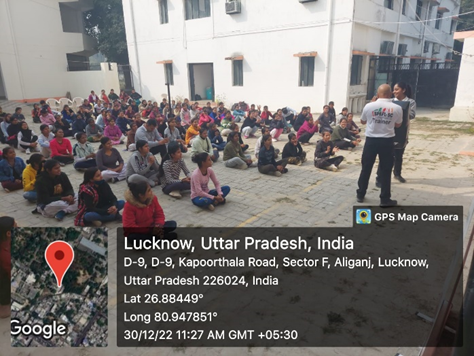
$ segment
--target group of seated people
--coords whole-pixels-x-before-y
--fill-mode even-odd
[[[23,189],[25,199],[37,205],[33,212],[62,221],[67,214],[78,212],[75,223],[80,226],[124,219],[119,212],[128,205],[115,197],[108,184],[126,180],[131,190],[124,196],[135,208],[156,205],[147,190],[161,184],[162,192],[176,199],[182,198],[182,191],[191,191],[192,204],[212,210],[218,205],[223,204],[231,188],[220,185],[211,167],[219,158],[222,150],[225,167],[241,169],[256,167],[261,174],[280,176],[288,172],[287,165],[302,165],[308,158],[301,145],[308,145],[316,133],[322,134],[314,152],[314,165],[318,168],[336,171],[343,160],[343,156],[335,156],[339,149],[352,149],[360,143],[360,130],[345,107],[336,119],[333,105],[325,105],[318,119],[314,120],[310,107],[303,107],[299,114],[288,106],[271,113],[265,105],[262,111],[254,105],[249,106],[243,102],[236,104],[228,111],[221,102],[215,108],[209,103],[202,109],[197,103],[191,104],[186,98],[184,103],[172,101],[171,106],[165,98],[160,105],[144,100],[140,102],[141,96],[134,91],[129,95],[123,92],[118,96],[112,91],[107,97],[104,90],[99,97],[93,92],[76,113],[66,105],[61,114],[54,114],[45,101],[35,106],[31,115],[39,114],[40,135],[29,129],[19,107],[13,116],[0,111],[3,143],[10,144],[4,149],[0,165],[0,181],[5,192]],[[76,194],[66,174],[61,171],[61,167],[73,163],[75,170],[84,171],[84,180]],[[197,169],[192,174],[181,156],[189,150]],[[261,136],[257,139],[253,157],[246,152],[250,147],[242,140],[254,137],[260,132]],[[288,141],[281,152],[273,146],[285,131],[288,135]],[[126,163],[116,146],[126,143],[125,149],[133,152]],[[26,162],[16,156],[15,147],[31,155]],[[101,142],[97,153],[91,142]],[[77,139],[73,146],[67,137],[72,135]],[[208,190],[209,179],[214,183],[215,190]],[[161,163],[154,156],[160,153]],[[240,129],[238,121],[243,121]]]

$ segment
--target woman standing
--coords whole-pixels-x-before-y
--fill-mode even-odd
[[[63,166],[66,164],[70,164],[74,162],[74,159],[71,142],[66,138],[64,138],[64,134],[62,129],[59,129],[56,133],[55,137],[50,143],[51,154],[51,158],[52,158],[59,162]]]
[[[23,197],[30,202],[36,202],[37,198],[37,194],[35,188],[36,179],[38,174],[42,169],[43,163],[45,159],[43,155],[36,153],[34,153],[26,163],[28,164],[23,172],[23,188],[24,192]],[[36,212],[36,209],[33,211]]]
[[[23,188],[22,180],[22,176],[23,172],[26,167],[25,162],[20,158],[16,156],[15,150],[11,147],[7,147],[3,149],[3,158],[0,162],[0,181],[2,186],[7,193],[13,191],[18,190]]]
[[[262,137],[263,146],[259,149],[258,169],[260,173],[264,174],[273,175],[279,177],[284,173],[288,173],[288,169],[285,168],[288,162],[285,158],[279,161],[275,161],[275,151],[272,145],[272,135],[266,135]]]
[[[136,149],[138,150],[131,155],[127,165],[127,178],[134,174],[140,175],[147,179],[148,184],[153,187],[159,184],[159,166],[154,155],[150,152],[148,142],[143,140],[138,140],[136,143]]]
[[[96,155],[97,166],[102,173],[104,180],[112,180],[113,183],[126,179],[126,165],[117,149],[113,148],[111,139],[107,137],[103,137],[101,140],[101,145]]]
[[[122,217],[119,212],[123,209],[125,202],[122,200],[118,201],[107,182],[103,179],[100,169],[95,168],[88,168],[84,173],[84,179],[79,188],[79,198],[78,213],[75,219],[75,226],[84,226],[93,225],[99,227],[103,222],[116,221],[122,221]]]
[[[214,172],[211,168],[213,163],[212,162],[211,157],[206,151],[195,155],[195,161],[198,165],[198,168],[192,173],[191,180],[191,199],[194,205],[205,208],[207,207],[209,210],[213,211],[217,205],[226,203],[226,197],[230,191],[230,186],[221,186]],[[209,190],[208,184],[210,179],[214,183],[215,189]]]
[[[37,193],[37,211],[45,217],[54,217],[57,221],[62,221],[67,214],[76,212],[78,208],[77,199],[70,181],[68,177],[61,169],[59,161],[51,159],[44,162],[43,171],[39,174],[35,185]]]
[[[38,137],[33,131],[29,129],[27,122],[23,121],[21,124],[20,129],[18,136],[19,148],[28,155],[31,151],[35,152],[39,152],[40,150],[38,146]]]

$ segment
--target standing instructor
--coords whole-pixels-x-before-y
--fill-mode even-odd
[[[367,124],[366,133],[366,141],[362,156],[362,170],[358,181],[357,202],[362,203],[366,194],[371,173],[377,154],[379,157],[380,175],[379,176],[381,185],[380,202],[380,207],[389,207],[397,205],[397,201],[391,199],[391,173],[394,161],[393,153],[394,145],[395,127],[400,127],[403,121],[403,112],[401,107],[391,101],[392,93],[391,87],[387,84],[382,84],[377,91],[377,100],[366,105],[363,110],[361,117],[361,124]]]

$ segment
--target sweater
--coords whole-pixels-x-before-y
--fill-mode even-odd
[[[78,212],[75,221],[75,226],[85,226],[84,215],[89,212],[94,212],[104,216],[109,215],[107,210],[111,207],[116,205],[117,199],[107,182],[102,181],[98,184],[81,184],[79,188],[78,199]]]
[[[225,161],[229,160],[233,158],[238,157],[245,161],[247,160],[247,158],[244,154],[240,145],[241,144],[235,144],[232,142],[228,142],[224,148],[223,159]]]
[[[194,139],[191,150],[191,155],[194,156],[200,153],[206,152],[211,155],[213,155],[213,148],[211,142],[209,138],[203,139],[199,136],[198,136]]]
[[[198,136],[199,134],[200,127],[199,126],[195,129],[193,126],[190,126],[186,132],[185,143],[188,145],[193,137]]]
[[[272,165],[276,166],[275,155],[274,147],[272,145],[267,151],[266,146],[262,145],[259,152],[258,162],[258,166]]]
[[[23,184],[23,188],[25,192],[32,191],[35,189],[35,184],[38,172],[29,163],[23,171],[23,177],[22,175]]]
[[[328,114],[327,118],[324,114],[324,113],[320,115],[318,119],[320,124],[320,132],[327,131],[331,132],[331,134],[333,130],[331,126],[331,122],[333,121],[332,116]]]
[[[44,205],[44,206],[56,201],[61,200],[62,197],[70,196],[74,196],[74,191],[70,181],[67,175],[62,171],[59,176],[52,177],[46,172],[42,172],[37,178],[35,187],[37,192],[37,204],[40,205]]]
[[[98,135],[102,135],[103,133],[102,129],[98,125],[94,125],[94,127],[93,128],[90,124],[86,126],[86,134],[88,137]]]
[[[50,142],[51,156],[52,157],[64,155],[68,155],[72,154],[72,147],[71,143],[68,139],[64,138],[61,140],[63,140],[61,144],[56,140],[58,139],[54,139]]]
[[[127,164],[127,178],[133,174],[138,174],[144,176],[152,170],[158,173],[159,169],[159,165],[154,158],[154,162],[151,166],[148,161],[149,157],[154,157],[152,153],[148,152],[147,156],[143,157],[138,150],[131,155]]]
[[[344,130],[340,125],[337,125],[334,129],[331,135],[331,140],[334,141],[338,141],[346,139],[352,141],[356,140],[356,138],[352,136],[347,128],[347,126]]]
[[[219,195],[222,195],[222,191],[220,185],[212,168],[207,168],[207,174],[204,176],[198,167],[191,175],[191,199],[198,197],[204,197],[212,199],[215,197],[209,193],[209,189],[208,185],[210,179],[214,184],[215,188]]]
[[[38,138],[38,142],[41,147],[49,149],[50,147],[50,143],[54,138],[54,134],[52,133],[50,133],[48,137],[46,137],[42,134],[40,134]]]
[[[183,159],[182,159],[177,162],[175,162],[171,159],[164,162],[162,168],[163,166],[164,176],[163,187],[173,183],[177,183],[181,182],[180,175],[181,171],[183,171],[186,177],[191,177],[191,174],[186,165]]]
[[[97,152],[96,157],[97,167],[102,171],[104,171],[110,169],[114,169],[124,162],[119,152],[114,148],[112,148],[112,152],[110,156],[106,155],[104,149],[101,149]]]
[[[335,146],[333,141],[328,141],[327,143],[322,140],[320,140],[319,142],[318,140],[316,147],[314,157],[315,162],[327,160],[330,156],[334,155],[333,150]],[[329,145],[330,149],[329,153],[327,153],[327,149]]]
[[[116,137],[120,139],[122,135],[122,132],[118,126],[113,126],[107,125],[104,130],[104,136],[109,138],[112,139]]]
[[[42,124],[50,125],[54,125],[55,121],[55,120],[54,116],[50,113],[48,113],[48,114],[40,116],[40,120]]]
[[[87,142],[83,144],[76,142],[73,148],[73,153],[75,161],[77,162],[86,160],[86,157],[94,153],[95,153],[94,147],[89,143]]]
[[[285,144],[282,154],[282,158],[299,157],[302,155],[303,150],[300,143],[298,142],[296,146],[293,143],[289,142]]]
[[[15,157],[13,167],[9,165],[8,160],[4,159],[0,161],[0,182],[5,182],[9,181],[14,182],[16,178],[15,179],[15,175],[21,179],[23,171],[26,167],[25,162],[19,157]]]
[[[123,212],[123,226],[127,235],[129,231],[135,233],[148,233],[155,227],[163,227],[165,222],[165,216],[163,210],[158,201],[157,197],[153,196],[151,200],[147,203],[143,203],[137,200],[128,189],[125,193],[125,197],[126,201]],[[134,230],[130,230],[131,227]],[[141,228],[143,229],[136,229]]]
[[[85,131],[87,124],[85,119],[77,119],[73,122],[72,127],[73,133],[74,135],[79,132],[85,132]]]
[[[156,128],[150,132],[148,131],[147,130],[145,125],[144,125],[137,129],[135,136],[135,141],[142,140],[147,141],[150,148],[160,145],[158,143],[164,139],[161,136],[158,132]]]
[[[297,133],[297,138],[299,139],[304,133],[308,133],[311,135],[317,132],[318,132],[318,126],[315,124],[314,123],[311,127],[308,121],[305,121],[301,127],[299,129]]]

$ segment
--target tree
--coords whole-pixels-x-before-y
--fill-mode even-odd
[[[97,49],[106,56],[109,62],[116,62],[120,64],[128,64],[128,53],[123,13],[122,0],[93,0],[94,7],[92,10],[85,12],[84,17],[86,32],[97,40],[98,44]]]
[[[460,19],[457,27],[457,31],[472,30],[474,30],[474,13],[466,15],[460,16]],[[463,0],[461,6],[460,13],[462,13],[474,11],[474,0]]]

